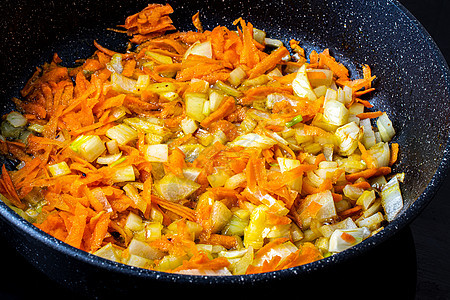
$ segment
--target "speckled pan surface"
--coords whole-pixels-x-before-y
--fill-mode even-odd
[[[359,63],[369,64],[377,77],[375,84],[377,90],[370,99],[377,109],[387,111],[397,131],[396,141],[401,146],[401,157],[393,171],[406,172],[406,180],[402,187],[406,207],[399,216],[380,233],[347,251],[308,265],[267,274],[229,277],[197,277],[161,273],[138,269],[104,260],[70,247],[45,234],[19,218],[4,205],[0,203],[0,224],[17,249],[52,278],[75,288],[99,294],[107,286],[114,292],[123,293],[130,289],[139,289],[156,283],[167,286],[192,284],[205,286],[220,285],[261,285],[282,280],[295,280],[352,258],[393,236],[401,228],[413,220],[431,199],[448,171],[450,116],[449,94],[450,80],[449,69],[438,48],[423,28],[397,1],[377,0],[309,0],[259,1],[196,0],[192,1],[167,1],[176,9],[172,17],[180,30],[193,30],[190,17],[199,10],[205,28],[210,29],[218,25],[232,26],[232,21],[241,16],[256,27],[266,31],[268,36],[288,41],[292,38],[300,40],[307,52],[329,48],[339,61],[348,66],[353,75],[361,75]],[[83,0],[75,2],[23,1],[19,2],[7,1],[0,6],[0,26],[6,29],[0,33],[3,42],[0,46],[0,91],[2,113],[12,109],[8,99],[16,95],[36,66],[50,60],[52,54],[56,51],[66,63],[93,54],[92,40],[96,39],[105,46],[119,51],[124,49],[126,37],[105,29],[123,22],[126,16],[146,7],[147,1],[108,1],[107,5],[98,1]]]

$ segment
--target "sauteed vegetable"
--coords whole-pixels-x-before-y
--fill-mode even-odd
[[[198,12],[192,19],[196,31],[177,32],[169,15],[174,11],[170,5],[151,4],[142,11],[128,18],[118,31],[130,35],[130,45],[126,53],[117,53],[95,42],[96,53],[71,68],[64,67],[56,53],[51,62],[38,68],[21,92],[21,97],[12,99],[18,110],[5,115],[1,127],[1,152],[17,163],[15,170],[8,171],[3,165],[0,183],[1,199],[19,214],[42,230],[72,246],[116,262],[159,271],[198,275],[238,275],[274,271],[306,264],[345,250],[378,232],[402,210],[403,202],[399,185],[405,175],[391,173],[391,167],[398,159],[399,145],[390,141],[396,133],[387,113],[374,110],[370,100],[374,78],[368,65],[361,65],[360,78],[351,79],[348,69],[333,57],[328,49],[306,54],[299,41],[291,40],[288,48],[280,41],[266,37],[266,33],[239,17],[232,25],[232,30],[220,25],[210,31],[203,29]]]

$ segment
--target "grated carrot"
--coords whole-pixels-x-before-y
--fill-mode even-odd
[[[234,30],[220,26],[204,31],[198,12],[191,16],[195,31],[177,32],[171,18],[174,9],[168,4],[150,4],[141,11],[126,18],[121,30],[114,30],[128,35],[131,43],[124,54],[93,41],[96,52],[73,68],[66,68],[57,54],[47,63],[37,69],[20,93],[21,98],[14,98],[16,117],[27,124],[19,127],[20,135],[0,140],[0,153],[21,162],[15,171],[7,171],[3,164],[0,180],[0,191],[10,205],[44,231],[76,248],[101,255],[112,246],[117,260],[126,263],[135,260],[131,242],[137,242],[148,251],[133,262],[145,268],[175,272],[188,270],[234,272],[249,274],[281,270],[317,261],[327,250],[316,229],[324,225],[333,225],[346,218],[365,218],[368,213],[344,194],[345,186],[374,191],[367,179],[392,172],[390,167],[376,168],[368,149],[350,134],[343,137],[336,128],[348,123],[331,124],[324,106],[333,94],[329,89],[351,87],[353,96],[344,105],[350,110],[357,102],[366,108],[373,108],[369,97],[376,77],[368,65],[362,65],[363,78],[350,78],[349,70],[326,49],[320,53],[313,50],[307,55],[296,39],[289,42],[290,50],[283,46],[267,49],[260,31],[241,17],[233,22]],[[300,97],[296,70],[307,63],[308,69],[332,70],[332,84],[313,88],[317,100]],[[398,160],[399,144],[391,143],[390,166]],[[381,111],[364,111],[356,115],[359,119],[380,117]],[[308,72],[304,84],[313,79],[324,79],[324,72]],[[349,243],[357,242],[352,236],[343,234],[342,238]],[[353,146],[349,153],[343,151],[350,139]],[[320,193],[326,193],[326,198],[310,201]],[[192,103],[186,104],[186,95],[194,95]],[[14,123],[5,116],[2,126]],[[245,256],[228,259],[229,254]],[[89,143],[94,135],[97,143]],[[172,258],[176,264],[167,265]]]

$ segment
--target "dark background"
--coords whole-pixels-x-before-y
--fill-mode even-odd
[[[392,239],[355,261],[322,275],[332,279],[337,285],[349,283],[352,287],[359,286],[369,294],[351,293],[340,294],[336,289],[337,300],[340,295],[350,299],[368,296],[377,292],[385,295],[384,299],[392,299],[394,294],[402,293],[400,299],[450,299],[450,178],[447,178],[433,200],[413,223],[402,231]],[[85,295],[78,295],[53,282],[34,268],[12,249],[5,246],[6,242],[0,239],[0,256],[2,260],[0,264],[3,275],[0,281],[0,299],[28,299],[32,297],[40,297],[48,299],[87,299]],[[430,1],[416,0],[402,0],[401,3],[417,18],[430,34],[438,45],[448,62],[450,62],[450,0],[434,0]],[[157,296],[154,291],[150,294],[157,297],[167,297],[162,295]],[[239,297],[239,294],[231,294],[228,296]],[[297,296],[301,297],[301,291]],[[210,297],[218,297],[211,294]]]

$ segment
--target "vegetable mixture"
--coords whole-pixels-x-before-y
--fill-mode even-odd
[[[140,12],[127,18],[120,30],[131,37],[127,53],[117,53],[94,42],[97,50],[90,58],[78,61],[75,68],[64,67],[56,53],[51,62],[38,68],[21,92],[21,99],[13,98],[17,110],[5,115],[1,127],[1,152],[17,163],[15,170],[9,171],[3,165],[0,183],[1,198],[18,213],[43,231],[72,246],[116,262],[159,271],[196,275],[237,275],[274,271],[309,263],[345,250],[378,232],[399,213],[403,206],[399,183],[403,180],[404,174],[390,174],[398,155],[398,144],[389,142],[396,133],[387,114],[374,109],[368,98],[374,90],[372,83],[375,78],[368,65],[362,65],[361,78],[351,79],[347,68],[332,57],[329,50],[306,54],[299,41],[291,40],[288,48],[241,18],[233,22],[233,30],[219,25],[211,31],[203,30],[198,12],[192,19],[196,31],[177,32],[169,15],[174,11],[170,5],[151,4]]]

